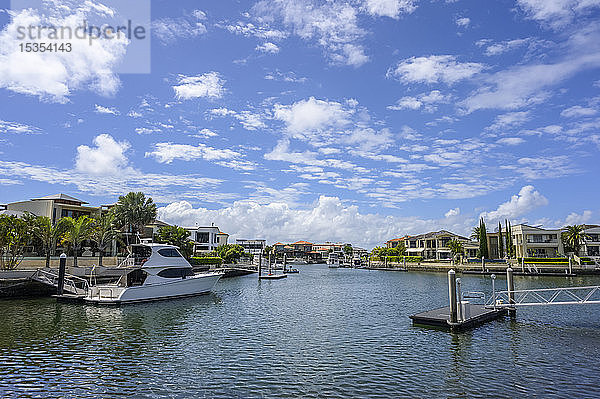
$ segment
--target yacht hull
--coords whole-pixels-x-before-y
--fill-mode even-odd
[[[113,286],[100,286],[92,288],[92,292],[84,300],[89,303],[113,305],[153,301],[186,297],[206,294],[212,291],[222,274],[212,273],[192,276],[187,278],[158,284],[149,284],[124,288]]]

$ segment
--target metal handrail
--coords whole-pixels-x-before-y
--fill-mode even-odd
[[[505,307],[553,305],[590,304],[600,304],[600,295],[600,286],[585,286],[583,287],[573,287],[551,288],[505,291],[495,292],[490,301],[485,305],[488,307]],[[513,300],[511,304],[509,293],[513,295]],[[593,299],[595,294],[598,299]]]

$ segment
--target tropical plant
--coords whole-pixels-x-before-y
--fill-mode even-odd
[[[45,257],[45,264],[46,268],[50,268],[50,258],[57,244],[61,239],[66,230],[68,220],[65,218],[60,219],[57,223],[53,224],[50,218],[42,216],[35,219],[33,233],[41,242]]]
[[[475,226],[477,227],[474,227],[470,236],[470,238],[474,240],[479,241],[480,237],[480,226]]]
[[[189,259],[193,253],[194,247],[193,242],[189,240],[190,232],[182,227],[176,226],[164,226],[159,229],[157,236],[155,236],[155,241],[159,243],[165,243],[179,247],[179,249],[183,256]]]
[[[95,226],[94,219],[84,215],[76,219],[69,217],[62,218],[65,224],[65,232],[63,238],[63,242],[68,243],[72,248],[74,255],[74,261],[73,266],[77,268],[78,253],[83,242],[90,239]]]
[[[480,220],[479,233],[480,231],[479,240],[479,256],[485,258],[489,258],[488,244],[487,241],[487,232],[485,223],[483,217]]]
[[[32,236],[32,231],[24,220],[15,216],[4,215],[0,215],[0,269],[9,270],[16,268],[23,260],[25,249]]]
[[[153,202],[152,198],[146,196],[141,192],[131,192],[124,196],[120,196],[118,201],[114,208],[115,218],[115,223],[120,229],[124,230],[127,236],[127,242],[129,242],[128,236],[142,231],[145,225],[151,223],[156,219],[157,211],[156,205]]]
[[[464,252],[464,247],[462,242],[456,239],[452,239],[452,240],[448,242],[447,247],[450,249],[453,259],[458,255],[462,255]]]
[[[244,256],[249,256],[244,252],[244,248],[242,246],[235,244],[224,244],[219,246],[215,249],[215,253],[226,263],[237,263],[238,259]]]
[[[499,258],[504,258],[504,244],[503,239],[502,226],[500,220],[498,223],[498,244]]]
[[[585,240],[591,238],[585,232],[585,225],[572,225],[565,227],[565,231],[561,234],[561,238],[566,248],[570,250],[569,252],[574,252],[575,255],[578,255],[581,247]]]
[[[115,217],[114,212],[110,211],[110,212],[102,214],[96,219],[89,238],[96,243],[99,251],[98,266],[102,266],[103,262],[102,260],[104,252],[113,240],[118,239],[119,233],[114,225]]]
[[[350,245],[348,244],[343,247],[343,251],[345,255],[352,255],[353,251],[353,247]]]

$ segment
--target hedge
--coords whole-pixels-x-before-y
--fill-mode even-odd
[[[218,257],[192,257],[191,259],[190,257],[190,262],[193,266],[198,265],[221,265],[223,261],[222,258]]]

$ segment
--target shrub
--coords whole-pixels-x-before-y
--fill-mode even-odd
[[[190,264],[194,266],[199,265],[216,265],[220,266],[222,264],[223,260],[219,257],[194,257],[190,258]]]

